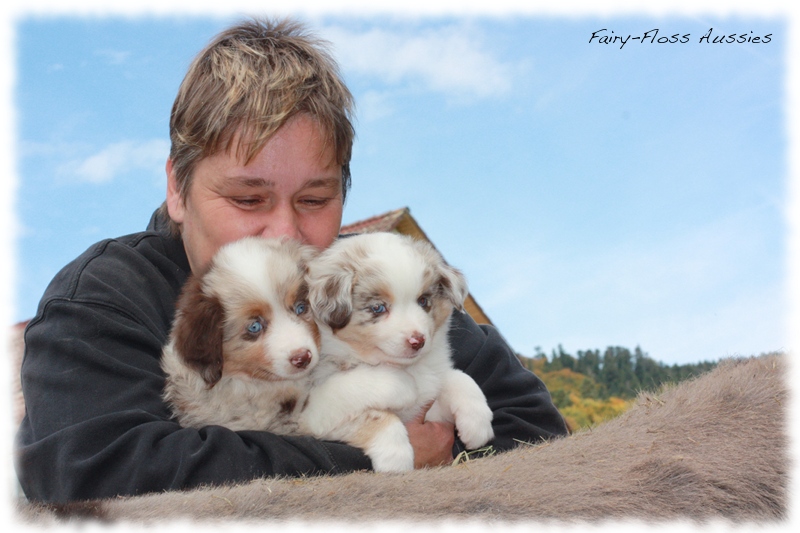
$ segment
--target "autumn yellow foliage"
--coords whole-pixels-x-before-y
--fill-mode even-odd
[[[576,356],[568,354],[560,344],[549,357],[537,347],[535,357],[518,356],[523,366],[541,378],[549,390],[555,405],[566,418],[571,430],[590,427],[620,415],[634,404],[636,396],[643,390],[655,390],[669,383],[677,383],[712,370],[718,363],[706,361],[697,363],[668,365],[652,359],[638,346],[633,351],[617,346],[610,346],[603,351],[597,350],[578,351]]]
[[[566,420],[571,431],[581,428],[590,427],[615,417],[623,413],[633,404],[633,400],[626,400],[616,397],[611,397],[606,400],[597,400],[589,398],[581,398],[576,395],[571,394],[572,405],[559,409]]]
[[[633,405],[634,400],[627,400],[613,396],[606,398],[601,398],[599,393],[600,387],[593,379],[588,376],[565,368],[549,372],[543,372],[535,359],[532,370],[544,381],[556,406],[564,417],[571,431],[596,425],[620,415]]]

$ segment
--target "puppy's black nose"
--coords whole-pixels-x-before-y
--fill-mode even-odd
[[[409,337],[408,342],[411,347],[414,351],[418,351],[424,346],[425,342],[425,337],[421,334],[416,333]]]
[[[310,364],[312,357],[310,350],[300,350],[292,355],[290,361],[293,366],[299,369],[305,368]]]

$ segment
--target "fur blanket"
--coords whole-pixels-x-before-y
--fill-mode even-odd
[[[562,523],[604,519],[632,519],[650,522],[672,520],[778,523],[787,521],[789,463],[788,458],[786,356],[768,355],[755,358],[725,360],[712,372],[658,392],[640,393],[635,407],[616,419],[544,445],[522,445],[513,451],[464,462],[458,465],[399,474],[356,473],[339,476],[293,479],[261,479],[245,484],[89,502],[58,507],[20,502],[16,510],[23,523],[50,524],[83,519],[157,524],[171,518],[206,522],[234,520],[330,522],[361,524],[377,521],[407,521],[475,520],[510,524],[532,521]]]

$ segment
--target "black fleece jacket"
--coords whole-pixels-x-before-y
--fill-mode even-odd
[[[161,349],[169,335],[176,299],[190,271],[182,240],[170,237],[163,221],[154,214],[146,232],[98,242],[60,272],[49,285],[25,334],[25,350],[21,378],[27,412],[17,435],[15,464],[20,483],[28,499],[58,503],[230,483],[272,475],[292,476],[341,473],[371,468],[369,459],[357,448],[307,437],[280,436],[260,431],[232,431],[215,425],[200,429],[182,428],[172,418],[161,396],[165,378],[159,363]],[[495,329],[477,325],[465,314],[455,313],[450,333],[455,365],[474,378],[484,392],[494,413],[495,450],[507,450],[524,441],[536,441],[566,434],[566,428],[543,383],[523,367]]]

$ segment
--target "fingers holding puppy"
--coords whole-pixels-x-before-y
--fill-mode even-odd
[[[420,412],[417,417],[405,423],[409,440],[414,451],[414,468],[420,468],[441,466],[451,464],[454,458],[452,451],[455,438],[455,425],[445,421],[426,421],[425,417],[433,402],[429,402]]]

